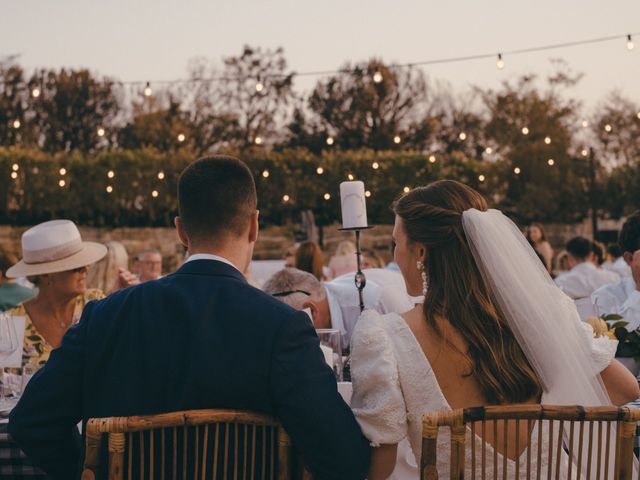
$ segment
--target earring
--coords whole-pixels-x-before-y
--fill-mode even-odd
[[[427,291],[428,287],[427,275],[425,271],[424,263],[421,261],[417,261],[417,268],[421,273],[422,280],[423,286],[423,291],[422,289],[423,296],[426,296]]]

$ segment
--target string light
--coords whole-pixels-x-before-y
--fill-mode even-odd
[[[611,125],[607,124],[606,126],[605,124],[604,130],[607,132],[611,132],[612,130],[612,129]]]
[[[485,153],[489,154],[493,153],[491,152],[493,151],[491,147],[487,147],[485,150]]]
[[[637,113],[637,118],[640,119],[640,112]]]
[[[352,174],[348,174],[348,178],[351,182],[352,181],[354,180],[354,176]]]
[[[323,197],[324,197],[324,200],[328,200],[326,201],[330,200],[331,196],[329,193],[325,193]]]
[[[376,71],[373,76],[373,79],[374,83],[378,83],[377,84],[382,82],[383,78],[382,74],[378,71]]]
[[[67,172],[66,168],[62,167],[64,168],[60,168],[59,173],[62,176],[66,175]]]
[[[549,166],[553,166],[555,163],[556,162],[552,159],[549,159],[547,162]]]
[[[58,181],[59,187],[63,188],[66,184],[65,180],[61,179],[59,182]]]
[[[430,155],[429,158],[429,162],[434,163],[436,162],[436,158],[435,155]]]
[[[549,145],[551,142],[551,138],[547,136],[544,140],[545,144]]]
[[[581,155],[585,157],[588,155],[588,150],[585,148],[581,150]]]
[[[16,119],[13,123],[12,125],[14,129],[19,129],[21,125],[21,124],[20,120]]]
[[[18,176],[17,171],[16,173],[15,171],[11,173],[11,178],[15,180],[16,178],[17,180]]]
[[[408,193],[410,190],[411,189],[407,186],[405,186],[403,190],[405,192],[403,193]]]
[[[111,170],[107,172],[107,177],[110,178],[114,178],[115,174],[114,171]]]
[[[401,137],[397,135],[396,135],[393,140],[395,144],[397,144],[401,143]]]
[[[463,141],[467,138],[467,136],[465,132],[461,132],[459,135],[459,139]]]
[[[375,170],[379,168],[379,166],[378,162],[373,162],[372,167]]]
[[[481,174],[481,175],[478,176],[478,180],[481,182],[484,182],[485,180],[485,176]]]
[[[180,143],[184,142],[185,138],[186,138],[184,134],[180,133],[177,138]]]
[[[366,192],[365,190],[365,197],[369,198],[370,196],[371,198],[371,193],[368,189]]]
[[[329,136],[326,140],[326,144],[330,146],[334,144],[334,140],[333,137]]]
[[[290,198],[288,194],[287,196],[286,193],[282,198],[284,203],[289,202]]]
[[[496,65],[499,70],[501,70],[504,68],[505,64],[503,58],[502,60],[502,55],[503,54],[499,53],[497,59]]]
[[[106,188],[106,192],[108,193],[112,193],[113,191],[113,187],[110,185],[109,184]]]
[[[15,162],[12,166],[12,170],[14,171],[18,171],[19,169],[19,165],[16,163]]]
[[[583,128],[587,128],[589,126],[589,122],[587,120],[583,120],[582,122],[582,126]]]
[[[632,41],[632,37],[629,33],[629,35],[627,35],[627,49],[629,50],[633,50],[634,48],[634,42]]]
[[[521,130],[523,135],[527,135],[529,134],[529,130],[528,127],[524,126],[526,127],[521,128],[523,129]]]
[[[255,86],[255,88],[256,92],[261,93],[264,89],[264,85],[260,82],[258,81]]]
[[[257,145],[261,145],[262,143],[262,138],[260,136],[256,136],[258,137],[255,137],[254,143]]]
[[[157,198],[159,195],[159,194],[157,190],[153,190],[151,193],[151,194],[153,198]]]
[[[105,131],[104,128],[100,127],[99,129],[98,127],[97,133],[99,137],[103,137],[105,135]]]
[[[517,175],[519,175],[521,173],[521,169],[519,167],[515,167],[514,169],[514,173]]]
[[[33,97],[34,98],[38,98],[40,96],[41,92],[39,88],[38,87],[34,87],[36,88],[33,88],[31,93]]]
[[[165,177],[165,173],[162,171],[161,171],[157,174],[157,178],[161,180],[163,180]]]
[[[270,170],[265,169],[262,173],[262,175],[264,178],[268,178],[270,174],[269,171]]]
[[[318,175],[322,175],[324,173],[324,169],[322,167],[318,167],[316,170],[316,171]]]
[[[149,82],[146,82],[146,86],[144,90],[144,95],[148,97],[151,96],[152,92],[152,90]]]

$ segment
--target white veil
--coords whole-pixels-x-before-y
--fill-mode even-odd
[[[462,225],[476,263],[484,279],[494,296],[497,306],[511,329],[528,360],[542,382],[544,393],[544,403],[559,405],[574,405],[591,406],[612,405],[591,355],[591,346],[574,304],[554,283],[530,245],[515,224],[498,210],[481,211],[471,208],[462,214]]]

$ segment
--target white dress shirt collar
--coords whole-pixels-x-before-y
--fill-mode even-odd
[[[237,270],[242,273],[239,268],[226,258],[217,255],[204,253],[200,253],[196,254],[190,255],[184,262],[185,263],[192,261],[201,260],[212,260],[222,262],[227,264],[231,266]]]

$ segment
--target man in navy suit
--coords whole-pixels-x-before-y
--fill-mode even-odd
[[[33,377],[10,418],[9,432],[28,456],[54,479],[77,478],[82,452],[76,429],[77,422],[94,417],[141,415],[191,409],[228,408],[269,413],[279,419],[300,451],[315,479],[361,479],[367,475],[370,448],[351,412],[338,393],[334,375],[324,362],[314,329],[303,312],[299,312],[247,284],[242,272],[249,266],[258,232],[258,215],[255,185],[250,170],[242,161],[231,157],[217,156],[198,160],[185,169],[178,182],[179,214],[175,221],[178,234],[191,256],[174,274],[120,291],[103,300],[88,304],[79,323],[67,332],[60,347],[53,351],[47,364]]]

